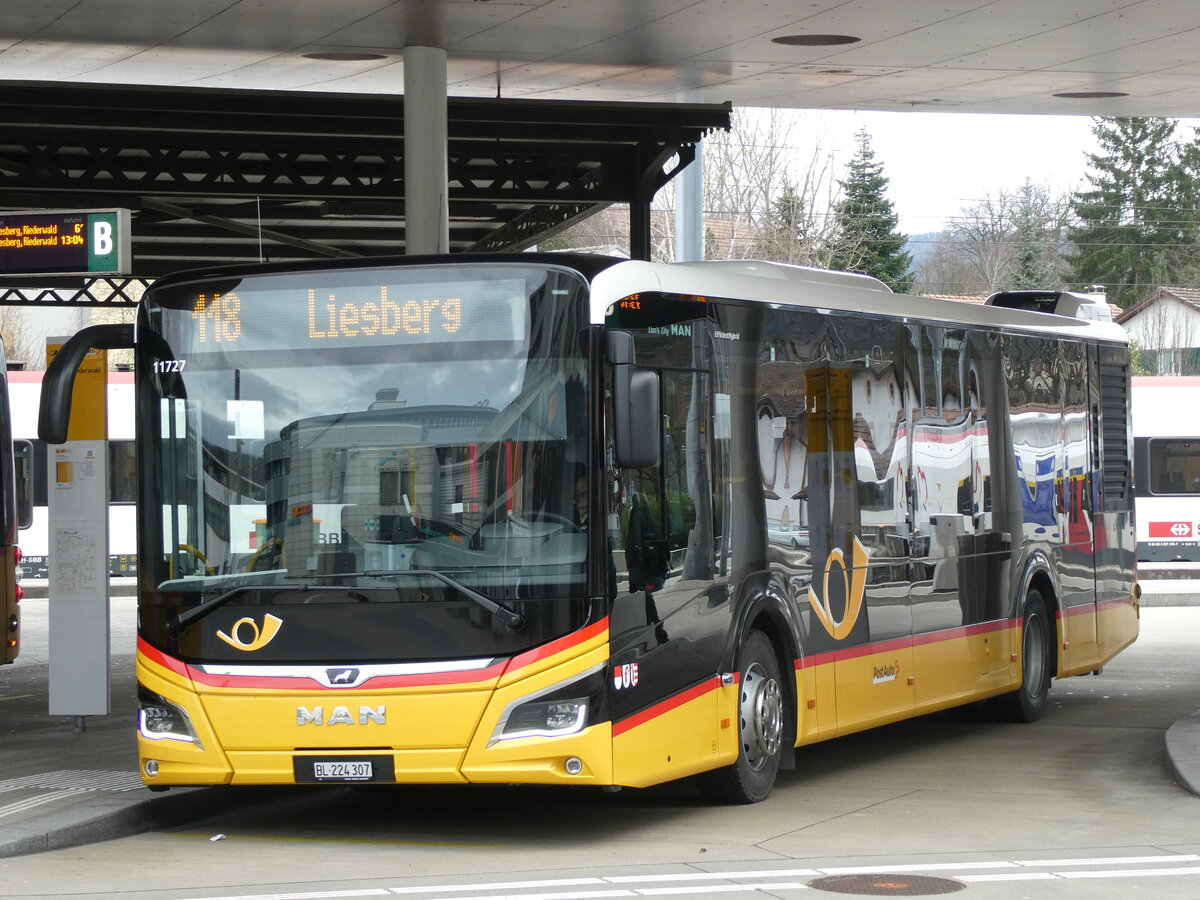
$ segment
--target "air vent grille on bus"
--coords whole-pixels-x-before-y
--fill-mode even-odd
[[[1106,500],[1128,499],[1127,488],[1129,479],[1128,416],[1128,369],[1123,365],[1100,363],[1099,370],[1101,399],[1102,443],[1102,463],[1101,467],[1102,493]]]

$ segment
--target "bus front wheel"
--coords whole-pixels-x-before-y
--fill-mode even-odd
[[[1021,655],[1022,680],[1019,689],[998,699],[997,710],[1005,720],[1017,722],[1034,722],[1041,716],[1046,702],[1053,672],[1055,637],[1046,602],[1038,589],[1031,586],[1024,601]]]
[[[699,775],[699,785],[703,794],[711,800],[726,803],[755,803],[765,799],[772,790],[780,765],[783,738],[785,734],[785,693],[782,687],[779,664],[772,644],[765,634],[756,630],[750,632],[743,643],[739,657],[740,678],[738,700],[738,725],[739,753],[735,764]]]

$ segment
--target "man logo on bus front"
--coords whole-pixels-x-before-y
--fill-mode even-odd
[[[330,686],[354,686],[358,680],[360,673],[359,668],[330,668],[325,670],[326,677]]]

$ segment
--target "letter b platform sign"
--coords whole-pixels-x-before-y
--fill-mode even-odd
[[[128,209],[5,212],[0,215],[0,275],[126,275],[131,273],[131,217]]]
[[[102,273],[121,274],[128,273],[130,262],[129,237],[129,210],[113,210],[87,214],[87,272],[92,273]]]

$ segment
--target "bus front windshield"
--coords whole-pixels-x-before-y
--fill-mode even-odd
[[[579,275],[551,268],[497,263],[327,270],[303,273],[266,274],[164,287],[145,300],[139,324],[142,579],[188,606],[247,585],[388,586],[399,599],[412,599],[443,584],[420,574],[432,570],[497,600],[547,600],[583,595],[587,540],[573,510],[574,486],[586,468],[586,287]]]

